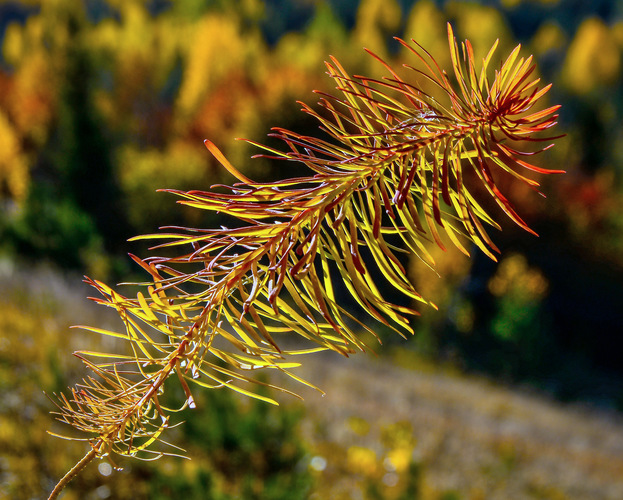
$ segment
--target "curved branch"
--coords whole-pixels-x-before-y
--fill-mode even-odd
[[[69,471],[66,474],[57,484],[49,496],[47,500],[55,500],[72,479],[80,473],[97,455],[97,454],[94,448],[91,448],[79,462]]]
[[[554,173],[519,159],[534,153],[520,151],[515,142],[544,140],[539,134],[556,124],[556,105],[537,112],[530,111],[550,87],[538,90],[531,58],[520,58],[518,46],[489,80],[487,69],[496,45],[491,49],[477,75],[472,48],[467,40],[460,50],[448,25],[448,36],[453,70],[459,90],[454,89],[447,76],[423,48],[400,41],[425,65],[425,70],[408,67],[434,86],[435,97],[403,79],[374,53],[391,75],[382,80],[349,75],[334,58],[326,65],[342,96],[321,95],[322,114],[303,104],[303,111],[316,118],[330,140],[307,136],[276,127],[272,135],[288,146],[285,151],[257,144],[269,158],[302,163],[311,169],[311,176],[257,184],[236,169],[210,140],[204,143],[211,153],[240,183],[225,187],[225,192],[177,192],[183,204],[236,217],[243,224],[237,228],[204,229],[168,228],[170,232],[140,237],[167,240],[153,248],[180,247],[189,249],[174,257],[133,258],[152,278],[133,299],[125,297],[101,282],[88,280],[104,297],[95,301],[117,310],[126,330],[124,334],[91,327],[84,328],[106,335],[127,340],[134,354],[77,353],[98,378],[87,378],[72,391],[72,400],[61,397],[59,419],[95,436],[95,446],[59,484],[60,489],[94,457],[108,453],[131,455],[141,452],[163,454],[148,449],[168,426],[168,410],[157,401],[167,379],[175,372],[187,398],[184,405],[195,407],[189,383],[211,388],[225,387],[276,404],[273,400],[244,389],[233,382],[258,382],[246,374],[258,369],[276,369],[302,382],[288,370],[300,364],[287,361],[285,356],[331,349],[345,355],[368,348],[354,328],[375,334],[365,321],[339,303],[332,284],[339,279],[362,311],[401,334],[412,332],[408,317],[419,314],[412,308],[385,300],[376,281],[383,280],[409,300],[434,305],[416,293],[399,254],[413,254],[435,267],[426,245],[432,243],[444,248],[445,237],[466,254],[465,242],[472,242],[493,259],[497,249],[484,226],[500,227],[479,198],[486,193],[513,222],[531,231],[496,184],[494,170],[506,172],[535,189],[539,183],[521,173],[523,169],[539,173]],[[298,334],[315,345],[310,349],[284,353],[272,337],[284,331]]]

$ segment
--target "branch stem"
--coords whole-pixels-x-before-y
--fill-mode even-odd
[[[54,489],[49,496],[47,500],[53,500],[57,498],[61,492],[73,478],[93,460],[96,456],[96,452],[94,448],[91,448],[87,454],[60,480]]]

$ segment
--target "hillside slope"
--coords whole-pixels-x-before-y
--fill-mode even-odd
[[[379,449],[379,431],[384,425],[404,421],[411,423],[416,444],[413,458],[422,465],[427,489],[439,492],[454,491],[460,499],[619,499],[623,498],[623,420],[620,415],[551,401],[541,397],[504,388],[486,380],[443,373],[435,369],[423,371],[397,367],[387,360],[362,355],[347,359],[331,354],[309,356],[298,373],[327,392],[325,397],[310,390],[304,392],[309,436],[314,442],[329,441],[344,447],[356,445]],[[366,419],[372,430],[363,437],[352,431],[352,418]],[[323,423],[318,432],[317,420]],[[330,467],[332,458],[326,457]]]

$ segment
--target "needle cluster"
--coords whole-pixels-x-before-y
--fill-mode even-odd
[[[531,57],[521,58],[519,45],[497,69],[490,71],[497,42],[478,67],[469,40],[459,46],[448,24],[452,72],[445,73],[419,44],[397,40],[412,53],[419,66],[404,66],[408,79],[370,52],[388,72],[382,80],[350,75],[333,57],[326,66],[336,85],[336,95],[322,94],[318,111],[304,104],[303,111],[317,118],[326,138],[311,137],[275,127],[272,135],[284,142],[283,150],[256,144],[267,157],[307,165],[310,175],[271,183],[255,183],[230,164],[214,144],[206,140],[206,147],[239,182],[210,191],[175,192],[184,205],[228,215],[238,221],[231,226],[211,229],[165,228],[158,234],[140,237],[159,241],[153,250],[166,249],[167,256],[132,257],[150,276],[135,296],[126,297],[100,281],[88,280],[101,296],[96,301],[117,311],[125,327],[122,332],[83,327],[128,342],[130,355],[84,351],[77,353],[92,373],[68,394],[58,397],[59,419],[84,432],[92,450],[89,457],[116,454],[157,458],[168,450],[158,446],[176,408],[166,408],[160,400],[169,380],[182,386],[187,399],[179,405],[195,407],[191,387],[228,388],[275,404],[274,400],[253,392],[254,373],[260,369],[276,369],[298,380],[292,369],[298,366],[296,355],[328,349],[347,355],[367,348],[360,333],[374,333],[370,319],[404,334],[411,332],[410,318],[418,313],[411,305],[395,304],[384,296],[392,288],[408,299],[407,304],[430,303],[418,293],[407,276],[404,257],[415,256],[436,267],[427,247],[453,244],[466,254],[473,243],[493,259],[498,251],[486,228],[500,228],[491,212],[492,199],[515,224],[531,231],[498,187],[495,176],[504,171],[537,190],[533,173],[558,173],[537,167],[525,159],[536,152],[530,143],[546,140],[541,135],[556,123],[558,105],[540,110],[536,105],[551,86],[539,87]],[[277,341],[286,332],[309,340],[310,349],[284,352]],[[356,307],[346,307],[340,297],[347,291]]]

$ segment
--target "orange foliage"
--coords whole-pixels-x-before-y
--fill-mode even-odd
[[[611,84],[619,78],[621,52],[614,34],[604,22],[597,18],[589,18],[584,21],[579,28],[569,48],[563,69],[563,79],[568,88],[576,93],[586,93],[601,84]]]

